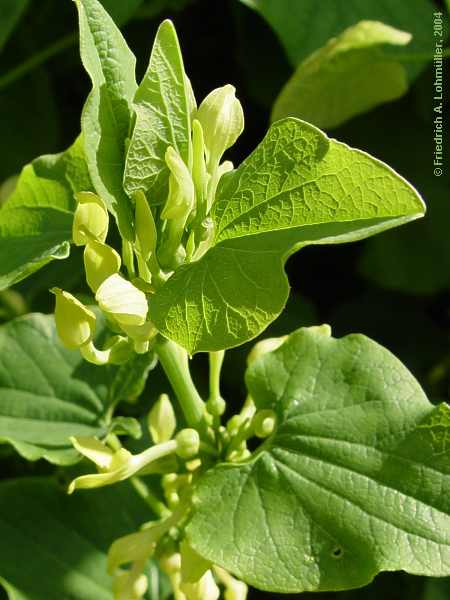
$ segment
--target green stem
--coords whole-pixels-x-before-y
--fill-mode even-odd
[[[197,429],[201,432],[205,432],[206,428],[205,413],[205,405],[198,392],[192,380],[189,368],[187,352],[177,344],[160,336],[155,345],[155,349],[159,357],[162,366],[170,382],[180,404],[187,422],[190,427]]]
[[[217,398],[221,396],[220,391],[220,378],[221,370],[225,354],[224,350],[220,351],[214,352],[209,352],[209,382],[210,398]]]
[[[130,241],[123,239],[122,242],[122,259],[125,266],[127,270],[128,274],[131,279],[135,277],[136,275],[134,261],[134,254],[133,247]]]
[[[155,514],[161,518],[165,518],[169,516],[171,512],[157,497],[139,477],[135,476],[130,479],[131,483],[136,491],[139,495],[149,506]]]
[[[3,89],[15,81],[21,78],[38,66],[60,52],[74,45],[79,37],[75,32],[62,37],[48,47],[37,53],[9,71],[0,78],[0,89]]]

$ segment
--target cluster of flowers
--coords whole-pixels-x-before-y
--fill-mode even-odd
[[[230,161],[221,162],[224,152],[233,145],[243,130],[244,122],[242,108],[230,84],[212,91],[193,114],[190,164],[186,164],[173,147],[167,147],[165,159],[169,174],[167,199],[161,210],[155,207],[155,216],[143,191],[133,194],[135,243],[123,239],[122,258],[114,248],[106,244],[109,224],[108,210],[102,199],[92,192],[81,192],[76,195],[77,203],[73,224],[73,243],[84,248],[84,264],[87,282],[95,297],[96,303],[106,317],[109,328],[115,333],[103,349],[97,348],[93,341],[96,325],[96,314],[71,294],[58,288],[52,290],[56,297],[55,317],[58,333],[64,345],[72,349],[79,349],[85,359],[96,364],[118,364],[127,360],[133,352],[145,353],[158,331],[147,318],[149,297],[180,265],[200,258],[211,244],[214,233],[212,220],[209,216],[220,178],[234,167]],[[122,259],[128,274],[128,279],[121,271]]]

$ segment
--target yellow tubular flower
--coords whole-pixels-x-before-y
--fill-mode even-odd
[[[220,595],[220,591],[215,581],[211,570],[209,570],[195,583],[181,583],[180,587],[186,596],[187,600],[218,600]]]
[[[197,583],[211,567],[211,563],[199,555],[190,545],[185,538],[180,544],[181,566],[181,577],[183,583]]]
[[[112,315],[119,324],[127,326],[144,325],[148,309],[147,300],[145,294],[128,281],[118,274],[113,274],[104,281],[97,290],[96,299],[101,309],[106,312]]]
[[[225,584],[224,600],[246,600],[248,592],[248,586],[243,582],[235,578],[223,568],[214,565],[214,571],[221,583]]]
[[[145,594],[148,588],[148,579],[142,572],[145,566],[146,565],[139,562],[134,563],[129,571],[122,571],[115,574],[112,585],[114,600],[141,600]]]
[[[111,452],[106,445],[94,438],[79,438],[71,437],[71,442],[78,451],[96,464],[100,472],[78,477],[71,482],[68,489],[69,494],[78,489],[91,489],[108,485],[128,479],[152,463],[164,457],[174,454],[178,449],[180,445],[175,439],[153,446],[135,456],[123,448],[115,452]]]
[[[108,552],[108,573],[111,575],[120,567],[125,564],[138,561],[147,561],[153,553],[155,545],[159,538],[161,533],[161,526],[154,525],[137,532],[122,537],[114,541]]]
[[[105,204],[100,197],[91,192],[80,192],[75,195],[78,203],[74,216],[72,232],[73,242],[79,246],[85,245],[88,241],[93,240],[104,242],[108,233],[109,219],[108,212]]]
[[[121,260],[120,256],[114,249],[103,243],[92,240],[87,243],[84,252],[84,263],[87,283],[94,293],[106,279],[120,270],[121,264]]]
[[[95,330],[96,316],[71,294],[58,288],[52,288],[50,291],[56,296],[55,321],[58,334],[62,342],[66,348],[73,349],[78,348],[92,340]]]

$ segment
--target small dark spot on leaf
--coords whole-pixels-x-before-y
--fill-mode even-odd
[[[332,551],[332,557],[336,559],[342,558],[343,554],[343,549],[340,547],[335,547]]]

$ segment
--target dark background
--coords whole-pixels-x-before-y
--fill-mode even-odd
[[[337,337],[353,332],[363,332],[395,353],[419,379],[432,401],[449,400],[450,364],[449,334],[450,330],[450,196],[448,155],[444,177],[433,176],[432,68],[428,65],[403,98],[354,119],[330,133],[333,137],[366,151],[388,163],[418,188],[430,209],[425,220],[363,242],[346,245],[306,248],[290,259],[286,267],[293,290],[286,311],[265,335],[280,335],[304,325],[329,323]],[[81,66],[77,47],[75,6],[67,0],[33,0],[0,56],[0,182],[19,171],[24,164],[40,154],[57,152],[69,146],[79,131],[80,112],[91,85]],[[181,41],[186,68],[199,101],[212,89],[229,82],[236,86],[246,117],[246,130],[229,156],[237,165],[261,140],[268,126],[271,103],[292,70],[274,33],[258,15],[234,0],[173,0],[164,4],[174,7],[158,12],[155,2],[149,2],[123,27],[124,35],[138,59],[138,78],[145,70],[153,37],[163,16],[173,18]],[[68,262],[51,265],[15,288],[24,296],[28,310],[52,312],[52,302],[47,290],[50,285],[59,285],[70,291],[82,291],[77,252]],[[352,599],[426,599],[423,595],[423,579],[401,574],[382,574],[365,590],[324,594],[303,594],[301,598]],[[223,394],[236,408],[244,397],[243,371],[248,346],[226,353]],[[10,70],[62,39],[62,48],[49,58],[9,84],[3,80]],[[30,466],[19,458],[0,460],[2,477],[48,472],[52,467],[38,463]],[[200,387],[206,385],[206,364],[202,355],[194,360],[196,378]],[[148,393],[154,397],[165,384],[160,373],[154,373],[148,385]],[[250,598],[274,598],[278,596],[253,591]]]

